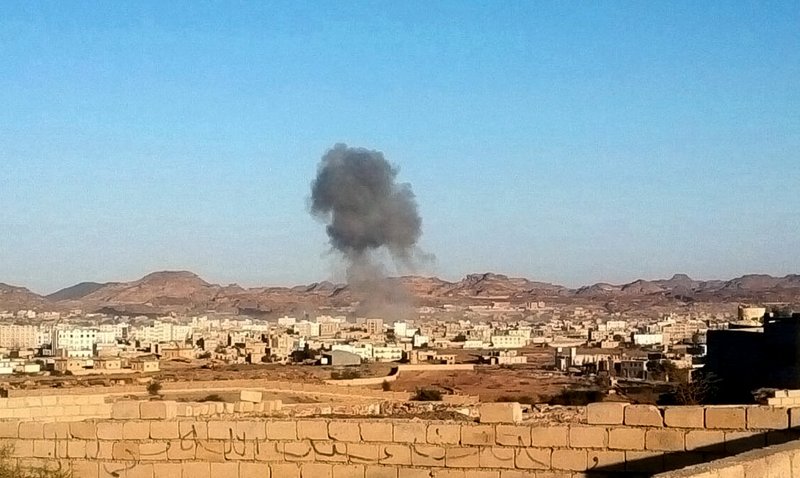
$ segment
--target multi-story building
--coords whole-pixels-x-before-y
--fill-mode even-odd
[[[373,335],[382,335],[384,332],[384,323],[383,319],[377,318],[366,319],[366,330],[368,334]]]
[[[97,339],[97,333],[96,329],[92,328],[74,327],[76,328],[57,328],[52,331],[52,346],[53,350],[60,350],[69,352],[86,351],[92,351]]]
[[[29,325],[0,325],[0,347],[15,349],[23,349],[36,348],[44,345],[42,334],[42,330],[39,326]]]

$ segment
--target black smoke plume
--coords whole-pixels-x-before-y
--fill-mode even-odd
[[[421,235],[421,220],[410,184],[396,182],[397,168],[388,162],[381,152],[337,144],[321,158],[316,179],[312,182],[311,213],[327,224],[327,231],[332,247],[343,255],[348,267],[348,282],[358,294],[362,295],[368,312],[397,315],[399,305],[408,304],[406,292],[399,289],[399,284],[393,284],[386,280],[383,268],[375,253],[385,249],[395,262],[412,268],[417,259],[417,242]]]

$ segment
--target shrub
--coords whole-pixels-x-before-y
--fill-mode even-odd
[[[584,406],[594,402],[599,402],[603,400],[604,396],[602,392],[595,390],[563,390],[563,391],[549,400],[548,404],[553,405]]]
[[[392,385],[391,383],[385,380],[384,379],[381,386],[383,391],[391,391]]]
[[[216,394],[211,394],[199,400],[199,402],[225,402],[225,401],[220,395]]]
[[[438,390],[434,389],[417,389],[411,400],[418,401],[441,401],[442,397],[442,393]]]
[[[158,381],[157,380],[153,380],[148,384],[147,388],[147,392],[151,395],[159,395],[162,388],[162,384]]]
[[[350,368],[339,371],[331,371],[331,379],[338,380],[346,380],[360,378],[362,373],[356,369],[348,369]]]

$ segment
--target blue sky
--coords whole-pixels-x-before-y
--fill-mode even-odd
[[[329,253],[324,227],[307,214],[308,191],[320,156],[336,142],[380,150],[401,169],[399,179],[413,184],[423,219],[422,247],[438,258],[425,272],[454,280],[469,272],[493,271],[573,285],[602,281],[620,282],[684,272],[699,278],[726,278],[754,272],[781,274],[800,272],[800,13],[797,2],[306,2],[0,2],[0,280],[46,293],[82,280],[132,280],[153,270],[189,269],[214,282],[254,285],[303,283],[342,276],[335,256]]]

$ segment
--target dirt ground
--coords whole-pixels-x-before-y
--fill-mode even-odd
[[[528,357],[528,363],[524,365],[504,366],[492,366],[478,365],[474,371],[435,372],[406,372],[400,374],[397,381],[392,384],[392,389],[399,391],[413,391],[419,388],[434,387],[453,393],[477,395],[484,401],[495,401],[502,397],[526,398],[533,402],[543,402],[553,395],[557,394],[567,387],[583,384],[583,380],[552,370],[554,352],[552,348],[535,347],[517,350],[519,354]],[[451,350],[441,353],[456,353],[458,362],[472,362],[482,351]]]

